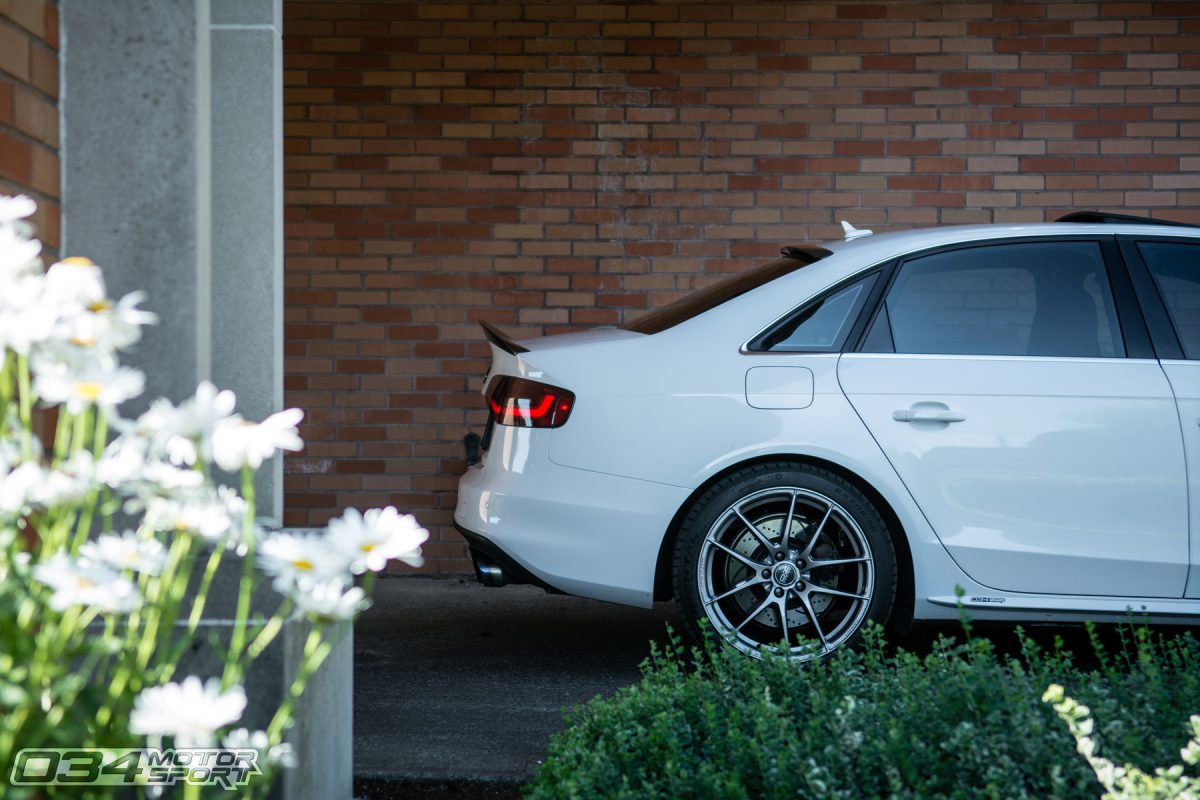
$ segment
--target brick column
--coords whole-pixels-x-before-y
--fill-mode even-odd
[[[0,6],[0,194],[27,194],[38,200],[39,208],[33,220],[50,256],[54,257],[60,245],[60,183],[58,98],[59,94],[59,35],[57,3],[52,0],[26,0]]]

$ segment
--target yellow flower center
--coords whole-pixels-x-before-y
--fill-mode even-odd
[[[95,345],[99,341],[94,337],[89,337],[75,336],[70,339],[71,343],[81,347],[90,347]]]
[[[360,550],[364,553],[369,553],[376,549],[377,545],[372,543],[368,543],[361,545]]]
[[[107,299],[103,299],[93,303],[88,306],[89,311],[97,313],[112,310],[114,307],[112,303]]]
[[[94,266],[94,263],[89,258],[83,257],[73,256],[62,259],[60,263],[67,265],[78,266]]]
[[[291,561],[293,567],[299,570],[308,571],[312,571],[314,567],[313,563],[309,561],[301,559]]]
[[[104,388],[103,384],[96,382],[80,382],[76,387],[76,394],[83,399],[89,401],[95,401],[102,395]]]
[[[74,581],[77,588],[85,589],[88,588],[92,588],[97,584],[83,576],[76,576],[75,581]]]

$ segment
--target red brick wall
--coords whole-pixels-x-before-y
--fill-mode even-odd
[[[479,384],[489,356],[476,321],[486,318],[519,337],[609,323],[776,253],[780,243],[837,237],[839,218],[877,230],[942,223],[1042,221],[1069,209],[1109,209],[1200,222],[1200,3],[728,2],[289,2],[285,3],[287,239],[287,401],[309,409],[306,452],[286,462],[288,523],[319,524],[344,506],[392,503],[417,514],[436,534],[426,549],[432,571],[465,570],[464,549],[451,524],[463,432],[483,427]]]
[[[34,220],[40,236],[53,253],[60,244],[60,181],[58,104],[59,84],[59,40],[57,4],[51,0],[11,0],[0,4],[0,194],[28,193],[39,202],[39,210]]]

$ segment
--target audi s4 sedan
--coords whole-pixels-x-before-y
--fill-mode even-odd
[[[642,607],[673,597],[694,635],[704,619],[723,639],[752,656],[782,645],[799,661],[854,644],[865,623],[954,618],[960,601],[977,620],[1115,620],[1132,611],[1158,622],[1200,622],[1200,228],[1115,214],[1081,211],[1048,224],[943,227],[873,235],[844,223],[846,240],[784,248],[780,258],[646,314],[624,327],[518,341],[485,324],[494,359],[482,391],[491,412],[477,460],[460,480],[455,518],[485,584],[532,583],[554,591]]]

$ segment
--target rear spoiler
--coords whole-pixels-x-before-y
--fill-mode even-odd
[[[488,341],[504,351],[511,354],[516,355],[520,353],[528,352],[528,348],[522,346],[507,336],[494,326],[487,322],[481,320],[480,324]]]

